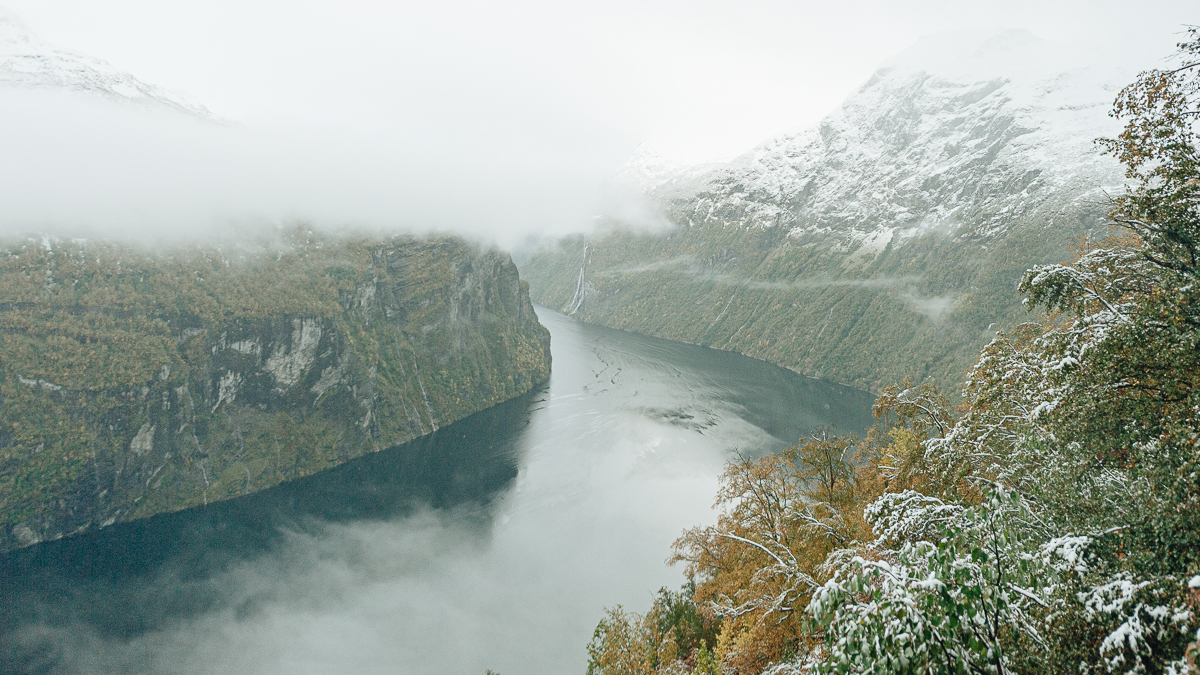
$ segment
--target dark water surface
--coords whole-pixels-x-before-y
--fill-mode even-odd
[[[583,672],[590,635],[606,604],[644,611],[657,587],[682,583],[681,571],[664,565],[671,543],[685,527],[712,522],[716,477],[732,449],[755,455],[780,449],[820,424],[860,433],[870,422],[870,394],[807,378],[742,356],[579,323],[540,307],[539,314],[552,333],[554,371],[548,387],[444,428],[430,436],[255,495],[41,545],[0,557],[0,673],[479,673],[489,668],[507,675]]]

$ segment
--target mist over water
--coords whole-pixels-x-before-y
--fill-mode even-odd
[[[778,450],[819,424],[836,424],[840,431],[861,431],[870,421],[871,396],[734,354],[583,324],[540,307],[539,316],[552,332],[554,368],[549,387],[461,421],[423,439],[245,498],[113,527],[86,536],[44,544],[0,558],[0,671],[17,673],[484,673],[583,673],[585,646],[606,605],[645,611],[656,588],[682,584],[682,571],[664,564],[671,543],[685,527],[712,522],[716,477],[733,449],[753,455]]]

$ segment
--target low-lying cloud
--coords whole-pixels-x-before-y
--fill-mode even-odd
[[[919,276],[911,275],[883,277],[866,279],[824,279],[818,278],[789,281],[764,281],[728,274],[707,272],[698,266],[695,257],[685,255],[662,260],[595,271],[590,276],[601,278],[664,271],[673,271],[693,278],[740,289],[786,292],[800,290],[830,288],[868,288],[885,290],[890,289],[902,290],[899,297],[918,313],[934,321],[939,320],[954,310],[958,298],[954,295],[924,296],[914,289],[923,279]]]
[[[70,236],[115,236],[158,241],[208,236],[216,232],[267,224],[308,221],[330,230],[347,226],[393,231],[451,231],[507,245],[533,232],[556,233],[584,226],[599,202],[599,188],[610,168],[591,153],[525,144],[521,138],[410,128],[373,128],[348,120],[337,128],[220,124],[176,112],[108,102],[82,93],[0,88],[0,148],[0,230],[5,232],[39,230]]]
[[[921,277],[912,275],[859,279],[829,279],[815,278],[790,281],[772,281],[760,280],[723,273],[711,273],[698,266],[695,257],[684,255],[668,259],[633,265],[608,268],[592,272],[591,276],[600,278],[667,270],[676,270],[681,274],[720,285],[733,286],[753,290],[784,291],[838,287],[861,288],[901,288],[921,282]]]

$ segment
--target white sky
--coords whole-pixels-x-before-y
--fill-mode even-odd
[[[1093,1],[1013,0],[1002,2],[919,0],[911,2],[802,0],[548,2],[321,0],[107,0],[1,0],[43,38],[59,46],[100,57],[150,83],[189,94],[219,114],[247,124],[370,145],[383,138],[397,145],[396,166],[426,165],[422,178],[448,194],[455,177],[473,187],[502,177],[553,186],[564,207],[528,213],[534,230],[580,216],[596,206],[586,196],[642,142],[683,159],[695,160],[743,151],[779,131],[814,123],[867,78],[878,64],[928,33],[970,27],[1022,27],[1046,38],[1076,42],[1088,49],[1127,54],[1141,67],[1170,52],[1183,24],[1200,22],[1194,0]],[[503,228],[523,216],[505,211]],[[535,198],[533,191],[503,209]]]

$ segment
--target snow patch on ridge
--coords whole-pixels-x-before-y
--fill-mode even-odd
[[[85,54],[59,48],[39,38],[11,11],[0,6],[0,87],[50,89],[94,94],[112,101],[164,107],[213,121],[220,121],[206,107],[181,94],[144,82],[104,61]]]

